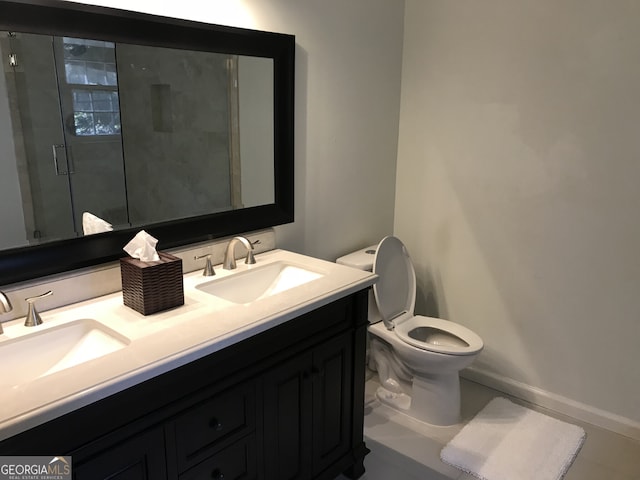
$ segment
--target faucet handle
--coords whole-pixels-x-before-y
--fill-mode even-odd
[[[247,250],[247,255],[245,260],[245,264],[254,264],[257,262],[256,261],[253,254],[254,246],[255,245],[261,244],[261,241],[262,240],[258,239],[252,242],[248,242],[251,248]]]
[[[194,256],[194,260],[198,260],[203,258],[207,258],[206,259],[205,267],[202,274],[204,276],[214,276],[215,272],[211,262],[211,254],[203,254],[205,255],[198,256]]]
[[[44,293],[36,296],[30,297],[25,299],[28,305],[28,311],[27,316],[25,320],[25,326],[30,327],[39,325],[43,323],[41,318],[39,314],[35,308],[34,302],[39,299],[45,297],[52,295],[52,291],[48,291]]]

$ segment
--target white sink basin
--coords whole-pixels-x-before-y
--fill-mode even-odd
[[[92,319],[77,320],[55,327],[39,330],[24,336],[0,342],[0,365],[2,365],[2,374],[0,378],[0,387],[7,387],[26,383],[99,357],[103,356],[127,346],[130,342],[128,338]]]
[[[227,277],[213,280],[196,286],[197,289],[207,293],[237,304],[244,304],[268,297],[315,280],[324,276],[322,273],[283,261],[279,261],[263,266],[254,267],[249,270],[233,274]]]

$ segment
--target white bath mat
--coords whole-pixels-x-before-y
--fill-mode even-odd
[[[484,480],[559,480],[563,477],[575,458],[583,443],[586,435],[583,429],[515,404],[505,398],[497,397],[490,401],[441,451],[441,459],[449,464]]]

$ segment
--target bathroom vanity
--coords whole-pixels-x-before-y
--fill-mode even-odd
[[[0,340],[0,455],[72,455],[74,478],[81,480],[118,479],[333,479],[342,472],[355,479],[363,473],[363,402],[368,288],[376,281],[376,275],[285,251],[271,250],[258,256],[256,266],[239,265],[235,271],[218,268],[213,280],[196,272],[184,275],[184,306],[146,316],[123,306],[121,292],[42,313],[44,324],[30,329],[23,327],[24,318],[6,322]],[[0,49],[12,59],[5,73],[9,104],[21,107],[10,111],[15,132],[5,141],[24,142],[24,148],[16,147],[15,170],[30,172],[29,164],[46,165],[49,181],[64,184],[52,201],[47,189],[33,190],[24,203],[25,221],[4,231],[25,233],[22,243],[0,242],[0,286],[33,280],[33,289],[47,276],[118,260],[123,247],[141,227],[160,241],[164,250],[294,221],[294,120],[295,38],[291,35],[220,26],[53,0],[0,0]],[[85,129],[86,110],[70,101],[72,88],[111,98],[109,131]],[[46,84],[52,114],[22,108],[14,97],[29,79]],[[115,226],[113,231],[86,236],[73,212],[90,212]],[[66,74],[81,62],[93,65],[99,56],[110,78],[99,82]],[[215,63],[221,70],[201,79],[205,89],[186,82]],[[215,79],[219,80],[223,109],[207,99]],[[133,135],[119,134],[139,116],[143,119],[144,141],[138,128]],[[229,143],[195,149],[202,139],[228,139]],[[183,128],[173,128],[173,118],[198,118]],[[170,182],[152,181],[152,173],[165,173]],[[153,208],[138,217],[130,214],[143,210],[149,198]],[[110,142],[81,142],[101,134]],[[46,91],[39,82],[26,98]],[[219,160],[230,170],[227,178],[214,162]],[[46,225],[33,224],[31,218],[52,218]],[[183,191],[166,190],[168,185],[186,185]],[[91,160],[91,168],[83,169],[84,158]],[[32,100],[22,103],[41,106],[44,102]],[[240,139],[262,142],[245,146]],[[172,212],[182,198],[184,209]],[[80,285],[80,276],[66,285]],[[109,175],[95,165],[106,164]],[[213,120],[221,123],[209,132]],[[201,209],[195,200],[206,199]],[[180,75],[180,65],[189,67]]]
[[[364,472],[363,409],[366,328],[367,324],[367,290],[375,281],[376,275],[276,249],[258,256],[256,266],[239,265],[237,271],[222,271],[211,280],[197,272],[185,276],[185,303],[183,307],[145,317],[124,306],[119,293],[42,314],[52,330],[70,319],[91,318],[127,337],[128,343],[121,349],[20,385],[1,389],[0,455],[72,455],[74,477],[79,480],[116,479],[333,479],[342,472],[355,479]],[[312,279],[240,305],[208,293],[209,287],[240,278],[251,292],[252,274],[290,267],[318,274]],[[21,334],[20,325],[9,325],[4,330],[13,342]]]

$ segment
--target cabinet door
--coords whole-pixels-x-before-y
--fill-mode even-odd
[[[309,418],[312,403],[311,396],[311,352],[292,358],[266,373],[264,377],[264,444],[265,478],[269,480],[296,480],[309,479],[311,474],[310,461],[311,454],[310,435],[311,424]]]
[[[313,384],[312,446],[312,463],[313,477],[330,466],[342,456],[349,452],[351,445],[352,368],[351,334],[344,334],[315,348],[313,352],[312,374]]]
[[[294,357],[266,374],[264,378],[264,392],[265,468],[267,480],[307,480],[313,478],[350,451],[351,442],[351,427],[352,375],[351,334],[344,334],[316,347],[310,352]]]
[[[167,478],[166,473],[164,441],[164,437],[162,428],[157,428],[131,438],[114,447],[108,448],[98,455],[76,463],[74,458],[73,476],[75,480],[163,480]]]

